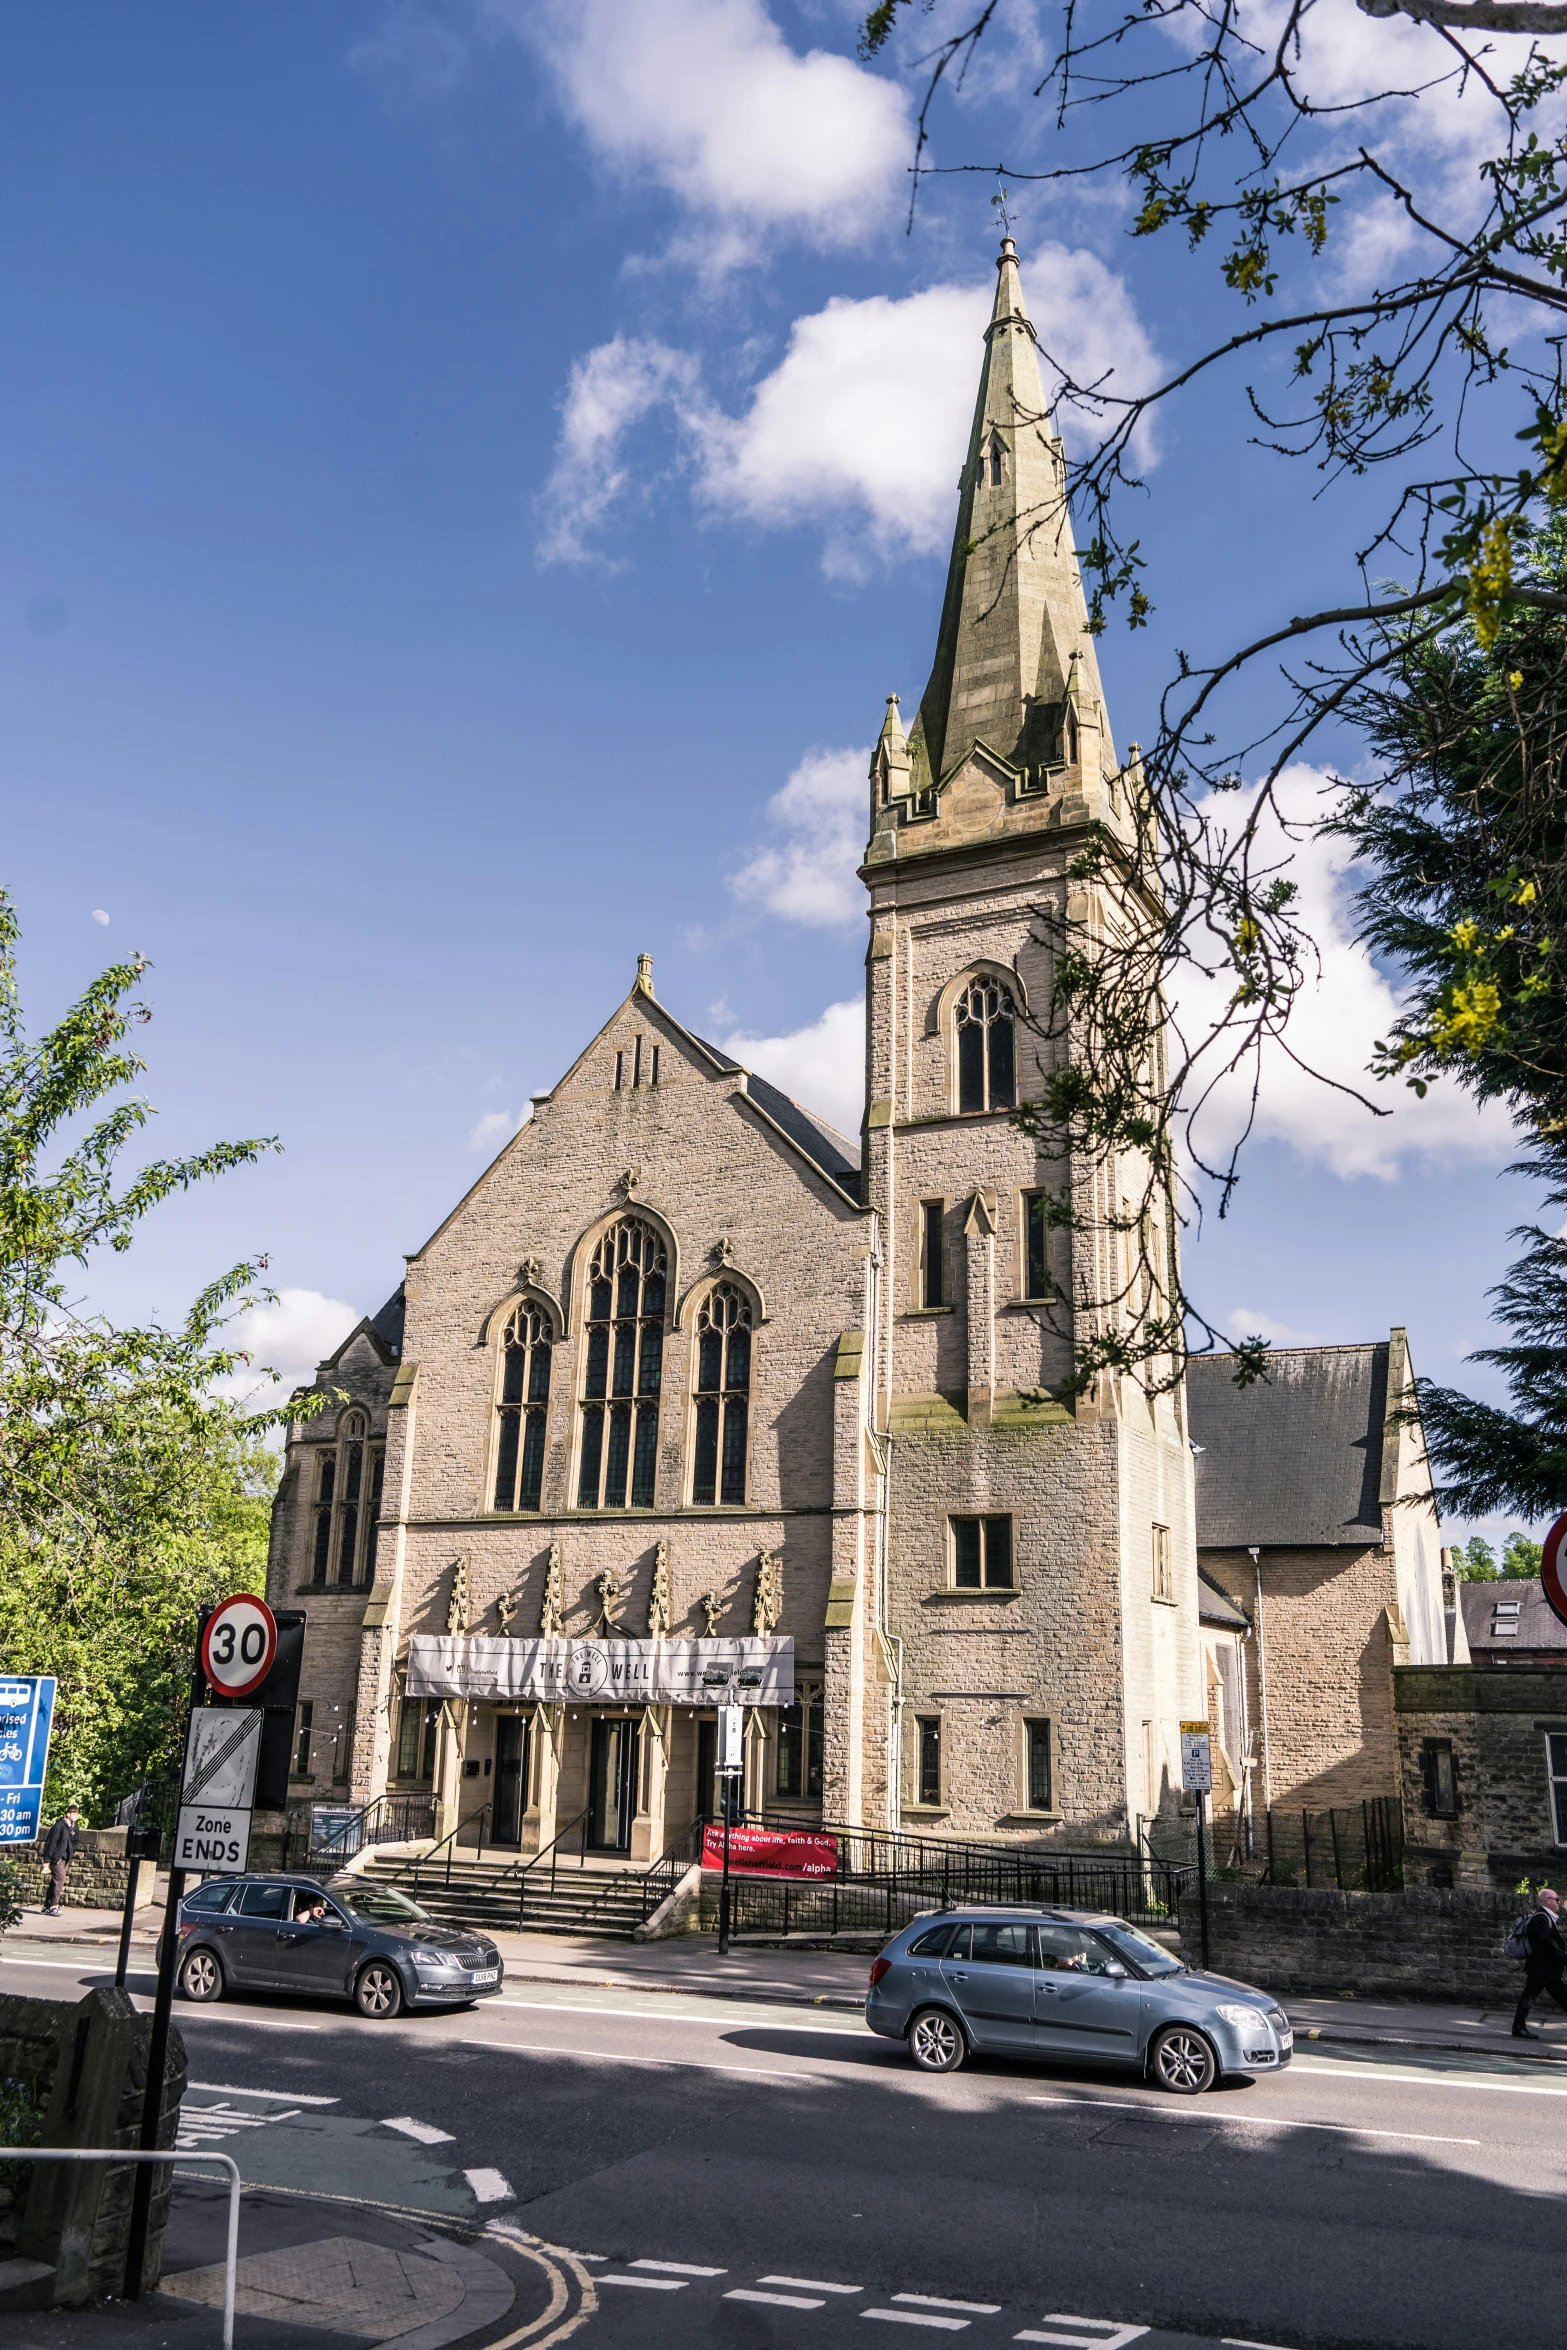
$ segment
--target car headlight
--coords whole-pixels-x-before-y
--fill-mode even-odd
[[[416,1948],[412,1953],[413,1962],[418,1966],[429,1967],[441,1967],[447,1963],[442,1954],[436,1951]]]
[[[1238,2004],[1218,2004],[1214,2012],[1227,2023],[1239,2030],[1262,2027],[1266,2019],[1261,2011]]]

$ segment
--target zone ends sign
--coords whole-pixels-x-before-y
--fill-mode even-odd
[[[208,1620],[201,1634],[199,1658],[202,1674],[216,1695],[232,1699],[244,1697],[260,1686],[272,1667],[277,1652],[278,1626],[265,1600],[242,1593],[222,1602]]]

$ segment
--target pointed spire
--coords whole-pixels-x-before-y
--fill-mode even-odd
[[[1103,697],[1064,493],[1065,457],[1045,405],[1033,328],[1024,301],[1015,244],[1006,236],[997,259],[998,281],[969,444],[935,662],[908,742],[915,790],[940,784],[979,739],[1040,786],[1047,770],[1084,759],[1083,783],[1093,787],[1114,762],[1103,711]]]

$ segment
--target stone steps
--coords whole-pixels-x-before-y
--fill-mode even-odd
[[[644,1894],[637,1874],[574,1865],[557,1869],[552,1890],[547,1864],[532,1873],[524,1889],[513,1861],[483,1862],[454,1859],[448,1880],[444,1860],[436,1872],[425,1871],[421,1882],[415,1860],[373,1857],[364,1872],[371,1881],[397,1886],[444,1923],[501,1930],[523,1930],[629,1939],[644,1917]],[[519,1922],[519,1897],[524,1904]]]

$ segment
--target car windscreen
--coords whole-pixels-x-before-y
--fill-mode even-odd
[[[429,1913],[416,1903],[392,1887],[355,1889],[351,1894],[337,1894],[338,1898],[353,1917],[367,1923],[392,1927],[433,1923]]]
[[[1182,1961],[1160,1944],[1124,1922],[1094,1926],[1093,1932],[1112,1947],[1117,1954],[1146,1976],[1163,1976],[1182,1971]]]

